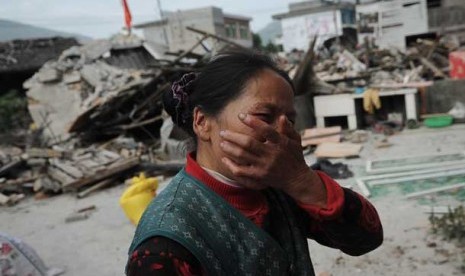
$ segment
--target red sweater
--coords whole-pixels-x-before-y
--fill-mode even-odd
[[[268,212],[268,205],[264,194],[258,190],[250,190],[250,189],[234,187],[220,182],[214,178],[207,172],[195,161],[193,152],[187,156],[186,172],[203,183],[228,202],[245,216],[261,227],[263,224],[264,219]],[[325,184],[327,192],[327,207],[323,209],[313,205],[298,203],[301,208],[307,211],[310,216],[316,219],[330,219],[340,215],[344,204],[344,194],[342,188],[333,180],[323,172],[317,171],[317,173]]]
[[[322,208],[309,204],[297,203],[310,216],[307,235],[321,244],[339,249],[348,254],[354,256],[366,253],[376,248],[382,243],[383,235],[381,223],[375,209],[365,198],[349,189],[343,188],[323,172],[316,171],[327,189],[327,208]],[[174,241],[163,237],[154,237],[141,244],[133,253],[128,262],[128,275],[205,275],[200,263],[189,251]],[[218,181],[205,171],[194,159],[194,153],[187,156],[186,172],[210,188],[258,226],[262,227],[266,216],[269,210],[266,198],[262,192],[228,185]]]

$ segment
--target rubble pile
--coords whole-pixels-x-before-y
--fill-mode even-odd
[[[173,160],[173,156],[179,157],[174,151],[185,150],[184,140],[188,137],[181,133],[163,116],[161,98],[164,91],[169,88],[172,82],[201,65],[211,53],[206,50],[204,55],[190,51],[170,54],[175,56],[169,60],[159,60],[154,58],[145,44],[134,36],[121,36],[106,40],[93,41],[82,46],[74,46],[64,51],[57,60],[49,61],[31,78],[24,83],[29,103],[28,108],[34,122],[25,145],[18,143],[16,147],[0,147],[0,205],[13,205],[28,194],[34,194],[37,199],[65,192],[74,192],[79,198],[84,197],[97,190],[122,182],[138,169],[149,174],[160,174],[178,171],[183,164],[183,160]],[[210,36],[206,33],[200,43]]]
[[[320,53],[320,58],[314,67],[316,77],[320,80],[336,86],[342,90],[359,86],[364,86],[369,83],[371,87],[388,88],[393,88],[413,86],[416,84],[439,79],[444,79],[448,78],[449,68],[449,53],[458,50],[461,45],[450,37],[445,37],[437,41],[423,39],[419,39],[410,47],[405,51],[401,51],[395,48],[385,49],[381,49],[373,45],[367,45],[363,44],[359,49],[353,52],[346,50],[338,49],[332,53]]]
[[[111,41],[104,40],[92,42],[83,46],[70,48],[62,53],[58,60],[48,62],[30,79],[24,83],[29,101],[29,111],[36,126],[44,131],[43,135],[54,143],[59,143],[69,138],[74,134],[83,139],[91,142],[139,130],[144,127],[155,137],[159,136],[157,130],[162,124],[160,99],[163,91],[168,88],[167,84],[189,70],[193,70],[190,65],[163,63],[152,58],[144,61],[145,68],[128,68],[128,63],[123,56],[114,52],[123,51],[122,46],[115,47]],[[143,47],[141,42],[133,41],[123,49],[136,49]]]

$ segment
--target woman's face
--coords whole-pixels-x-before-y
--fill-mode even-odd
[[[221,130],[228,130],[252,136],[258,139],[259,137],[254,136],[254,130],[247,126],[239,119],[238,115],[242,113],[254,116],[272,126],[279,132],[281,131],[278,127],[278,120],[281,115],[285,115],[289,121],[294,122],[296,114],[294,109],[293,100],[293,91],[290,85],[285,79],[275,72],[267,68],[255,77],[249,80],[244,90],[240,96],[228,104],[223,110],[211,123],[211,135],[210,135],[212,151],[218,161],[225,155],[220,147],[221,140],[220,133]],[[222,173],[230,177],[232,174],[219,161],[221,168],[216,168]]]

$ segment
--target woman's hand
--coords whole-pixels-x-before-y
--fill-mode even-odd
[[[240,114],[239,117],[242,122],[253,130],[253,136],[227,130],[221,131],[220,135],[223,139],[220,145],[225,155],[221,160],[231,171],[238,181],[245,187],[252,189],[261,189],[267,187],[273,187],[282,190],[299,202],[318,205],[322,207],[326,207],[326,191],[324,185],[317,174],[310,169],[305,162],[302,152],[300,135],[295,131],[286,116],[280,115],[276,129],[252,115]]]

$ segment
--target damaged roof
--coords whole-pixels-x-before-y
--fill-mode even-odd
[[[46,62],[58,58],[63,51],[71,47],[79,44],[76,39],[72,38],[54,37],[52,38],[47,38],[23,40],[14,40],[0,43],[0,73],[11,72],[17,72],[24,71],[37,70]]]

